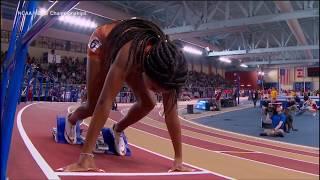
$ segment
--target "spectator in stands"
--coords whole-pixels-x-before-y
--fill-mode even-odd
[[[27,93],[27,101],[33,101],[33,85],[30,84],[29,86],[30,86]]]
[[[295,129],[293,126],[293,113],[291,111],[293,110],[289,108],[286,108],[284,113],[286,117],[286,120],[284,128],[285,132],[289,133],[291,129],[293,131],[298,131],[298,129]]]
[[[301,103],[301,100],[298,94],[296,94],[295,99],[296,104],[297,104],[299,109],[302,107],[303,103],[302,101]]]
[[[112,110],[117,111],[117,102],[114,100],[112,103]]]
[[[252,98],[254,106],[254,109],[256,107],[256,103],[258,99],[259,94],[257,90],[253,90],[255,91],[252,91]]]
[[[87,100],[87,90],[85,86],[83,89],[82,87],[81,94],[81,103],[85,103]]]
[[[309,97],[308,93],[306,92],[305,91],[303,95],[304,97],[304,102],[308,101]]]
[[[215,98],[216,106],[217,106],[216,110],[220,111],[221,109],[221,100],[222,90],[221,89],[217,89],[217,94],[216,92]]]
[[[313,113],[313,116],[316,116],[316,113],[319,107],[317,105],[315,101],[313,101],[309,96],[307,100],[304,104],[305,104],[305,108],[312,113]]]
[[[274,112],[272,105],[268,99],[268,97],[264,97],[264,99],[261,103],[262,107],[261,111],[262,115],[261,113],[262,128],[270,128],[268,129],[272,128],[272,122],[271,118],[273,114],[273,110]]]
[[[239,94],[238,95],[237,88],[233,88],[232,94],[233,106],[237,106],[237,98]]]
[[[278,92],[277,91],[274,87],[272,87],[271,94],[271,98],[272,102],[275,102],[277,99]]]

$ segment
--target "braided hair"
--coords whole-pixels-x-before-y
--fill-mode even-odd
[[[176,103],[179,90],[185,83],[187,76],[187,65],[183,54],[177,43],[169,40],[169,39],[157,25],[149,21],[140,19],[130,19],[121,21],[112,29],[106,40],[105,49],[110,51],[109,52],[106,58],[107,67],[111,65],[121,47],[131,40],[133,45],[130,47],[128,63],[126,67],[130,68],[132,64],[139,65],[149,78],[156,82],[161,86],[168,90],[172,91],[170,99],[172,99],[170,110]],[[148,45],[152,46],[147,53],[145,50]]]

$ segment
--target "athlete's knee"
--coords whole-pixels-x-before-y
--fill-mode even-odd
[[[95,106],[87,106],[86,108],[87,112],[89,115],[90,117],[93,113],[95,108]]]
[[[85,103],[85,104],[79,107],[78,110],[82,111],[81,114],[85,114],[87,116],[91,116],[93,114],[95,106],[90,105],[87,103]]]
[[[140,104],[146,112],[149,112],[150,111],[155,107],[156,103],[156,102],[150,99],[149,100],[145,100],[141,102],[140,103]]]

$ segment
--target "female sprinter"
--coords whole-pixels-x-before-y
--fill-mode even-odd
[[[125,155],[125,149],[123,139],[120,135],[127,127],[135,123],[145,116],[155,107],[156,101],[153,92],[162,93],[165,118],[166,124],[172,141],[174,152],[174,162],[171,171],[189,171],[191,170],[183,166],[182,154],[181,131],[180,122],[177,113],[177,99],[179,88],[184,85],[187,75],[187,66],[186,61],[181,50],[180,51],[155,24],[149,21],[138,19],[130,19],[128,20],[118,21],[98,27],[89,40],[88,49],[87,76],[87,102],[76,109],[73,113],[68,116],[68,121],[66,124],[66,129],[65,136],[69,143],[75,143],[75,125],[78,120],[92,116],[91,122],[88,130],[85,143],[81,151],[78,161],[75,163],[60,169],[62,171],[101,171],[96,167],[92,152],[95,146],[96,140],[109,115],[112,103],[125,82],[130,87],[136,97],[137,101],[122,120],[114,125],[112,129],[115,139],[116,149],[119,155]]]

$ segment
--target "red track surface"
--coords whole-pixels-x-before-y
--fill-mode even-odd
[[[52,169],[56,169],[76,161],[80,150],[80,146],[55,143],[52,137],[51,130],[56,124],[56,116],[66,114],[67,108],[70,104],[47,104],[36,104],[26,109],[22,115],[22,123],[25,130],[34,145]],[[170,168],[172,161],[140,149],[130,146],[133,153],[131,157],[121,157],[110,155],[96,155],[96,160],[97,166],[110,173],[154,173],[165,172]],[[207,149],[213,151],[230,151],[228,152],[220,152],[232,156],[264,163],[312,174],[319,175],[319,168],[317,164],[296,160],[284,157],[279,157],[264,153],[260,153],[226,145],[211,142],[183,135],[183,142],[194,146]],[[46,179],[46,177],[36,163],[29,152],[21,138],[15,124],[13,131],[10,156],[8,166],[8,175],[10,179]],[[319,157],[319,150],[315,150],[314,153],[310,152],[272,145],[262,142],[247,140],[222,134],[217,131],[210,132],[184,125],[181,125],[183,129],[219,138],[262,147],[313,157]],[[156,176],[152,176],[152,179],[226,179],[222,177],[212,174],[192,174],[194,175]],[[131,180],[151,178],[149,176],[110,176],[106,177],[102,176],[62,176],[63,179],[119,179],[123,178]],[[131,126],[137,129],[165,138],[169,139],[169,135],[167,131],[139,122]],[[124,116],[119,112],[112,112],[110,118],[118,121]],[[157,111],[153,111],[149,116],[153,119],[158,121],[163,122]],[[17,112],[21,109],[22,105],[18,107]]]
[[[57,104],[55,108],[39,108],[42,107],[46,107],[47,104],[38,104],[27,108],[22,115],[22,123],[25,130],[34,145],[52,169],[56,169],[76,161],[80,150],[80,146],[64,144],[58,144],[54,142],[51,133],[51,129],[56,125],[56,116],[59,114],[66,114],[67,104]],[[96,155],[96,163],[98,167],[102,167],[106,172],[117,173],[151,173],[166,172],[172,166],[172,161],[167,159],[150,153],[134,147],[130,147],[133,153],[131,157],[122,157],[111,155]],[[35,162],[24,144],[15,125],[13,133],[13,138],[8,170],[8,174],[11,179],[46,179],[41,170]],[[211,174],[196,174],[192,175],[164,176],[152,176],[152,179],[192,179],[196,178],[207,179],[225,179],[221,177]],[[107,177],[65,176],[62,179],[104,179]],[[125,179],[141,179],[146,178],[149,176],[126,176]],[[108,176],[108,179],[118,179],[123,178],[122,176]],[[19,169],[19,173],[15,171]]]
[[[249,160],[253,160],[283,167],[295,170],[299,170],[305,172],[311,173],[312,174],[319,175],[319,165],[311,163],[285,158],[275,156],[262,153],[233,153],[221,152],[227,154],[239,157],[248,159]],[[211,143],[202,140],[191,138],[192,137],[183,136],[183,142],[189,144],[199,147],[205,148],[214,151],[233,151],[246,152],[250,152],[250,151],[243,149]],[[132,126],[142,130],[165,138],[169,138],[168,132],[145,124],[139,123],[139,122]],[[314,153],[310,153],[302,151],[295,151],[293,149],[283,148],[285,151],[289,152],[293,151],[299,154],[307,155],[315,157],[319,157],[319,154]],[[234,140],[240,142],[244,140],[236,138],[232,138],[228,136],[219,135],[219,137],[230,140]],[[120,119],[122,115],[119,113],[114,113],[110,116],[114,119]],[[184,130],[188,128],[193,131],[198,131],[197,129],[181,125]],[[259,146],[266,147],[270,148],[270,145],[262,144],[264,143],[259,143]],[[153,112],[151,115],[152,117],[157,116]],[[207,132],[201,132],[204,134],[210,134]],[[211,134],[213,137],[219,134]],[[159,118],[154,118],[155,121]],[[246,142],[255,143],[250,141]]]
[[[202,130],[195,128],[190,127],[182,124],[181,127],[186,130],[189,130],[195,132],[209,135],[213,137],[221,138],[234,141],[257,146],[273,149],[278,150],[295,153],[298,154],[310,156],[315,157],[319,157],[319,150],[314,150],[315,152],[313,153],[302,151],[294,149],[291,149],[283,147],[276,146],[269,144],[256,142],[238,138],[236,137],[232,137],[216,133]],[[163,122],[163,117],[160,116],[158,112],[159,111],[152,111],[148,116],[159,122]],[[158,117],[159,118],[154,118],[154,117]],[[161,120],[158,119],[161,118]]]
[[[46,177],[43,173],[30,154],[29,151],[22,140],[18,131],[16,123],[17,121],[15,120],[13,131],[9,157],[8,162],[8,177],[13,180],[18,179],[46,179]],[[23,105],[19,105],[17,109],[16,114],[17,114],[19,110],[23,107]]]

